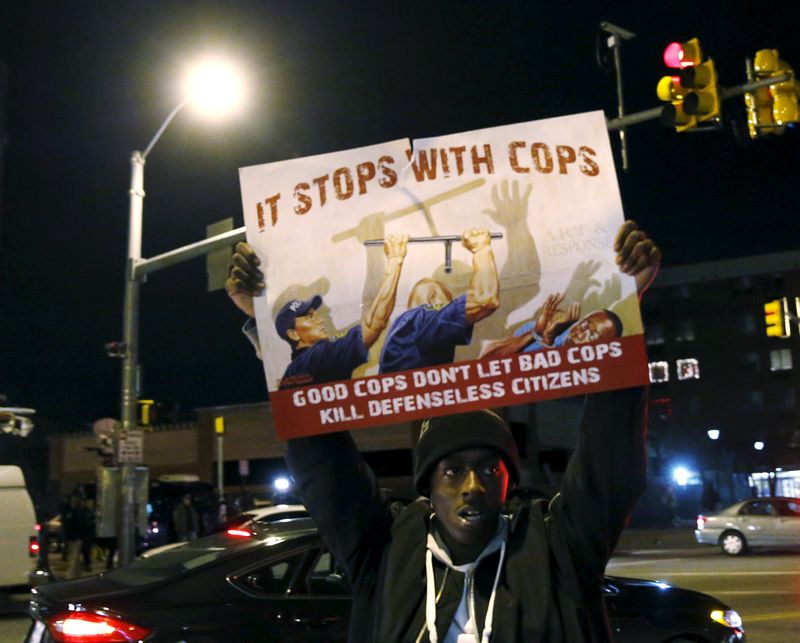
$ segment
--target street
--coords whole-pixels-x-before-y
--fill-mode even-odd
[[[656,580],[710,594],[724,601],[742,616],[748,641],[758,643],[784,643],[797,640],[800,620],[800,552],[762,550],[743,557],[734,558],[723,555],[718,548],[695,545],[689,529],[668,530],[632,530],[624,533],[615,555],[607,566],[607,574],[612,575]],[[0,616],[0,643],[21,643],[27,631],[30,621],[19,613],[25,604],[25,595],[18,594],[9,599],[4,597],[5,615]],[[7,613],[16,609],[16,614]]]
[[[748,641],[758,643],[784,643],[797,640],[800,629],[800,552],[760,550],[742,557],[726,557],[718,548],[701,546],[691,543],[691,530],[675,530],[662,540],[630,537],[633,534],[625,534],[615,555],[607,567],[607,574],[663,581],[673,585],[710,594],[724,601],[742,616]]]

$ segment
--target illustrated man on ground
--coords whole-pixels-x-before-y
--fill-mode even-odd
[[[380,373],[386,373],[452,362],[454,358],[456,346],[470,344],[473,326],[490,315],[498,308],[500,284],[491,245],[491,237],[488,230],[474,228],[464,231],[461,244],[472,253],[472,273],[466,293],[454,299],[450,291],[441,283],[431,278],[422,279],[413,286],[408,302],[408,309],[393,322],[386,337],[380,359]]]
[[[395,304],[397,286],[406,252],[408,239],[406,235],[394,234],[387,237],[384,244],[385,268],[378,291],[360,324],[354,326],[341,337],[330,338],[324,321],[317,313],[324,300],[318,294],[305,301],[294,299],[284,305],[275,318],[276,331],[291,347],[291,361],[280,381],[279,388],[284,389],[351,378],[353,369],[368,359],[368,350],[386,327]],[[263,287],[263,277],[257,267],[260,263],[248,244],[238,244],[230,276],[226,284],[226,289],[234,302],[247,314],[252,314],[252,298],[243,295],[237,284],[248,284]]]
[[[624,328],[619,315],[613,310],[606,308],[593,311],[580,318],[580,303],[574,302],[568,306],[563,305],[564,296],[559,292],[548,296],[534,318],[517,329],[512,336],[491,343],[481,354],[481,358],[506,356],[519,352],[528,352],[554,347],[579,345],[601,340],[609,340],[622,336]],[[660,251],[654,245],[650,250],[653,256],[642,257],[634,264],[620,264],[621,272],[633,269],[638,293],[640,297],[655,277],[660,260]],[[635,224],[629,220],[620,229],[614,244],[616,249],[645,233],[635,229]],[[620,263],[620,250],[616,261]]]
[[[603,599],[604,569],[622,530],[646,483],[645,404],[644,388],[631,389],[588,395],[582,420],[579,443],[571,458],[558,493],[549,501],[523,502],[511,517],[503,513],[507,491],[520,480],[520,460],[511,432],[500,417],[488,410],[426,419],[414,452],[414,485],[422,497],[400,511],[384,501],[375,476],[346,431],[288,440],[287,463],[324,542],[340,565],[345,567],[353,592],[349,642],[417,643],[604,642],[611,640]],[[661,252],[631,221],[620,232],[616,249],[621,271],[633,276],[658,264]],[[259,293],[260,273],[255,272],[246,280],[234,279],[229,289],[245,296]]]

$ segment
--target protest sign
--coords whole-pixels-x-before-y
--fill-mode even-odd
[[[240,169],[247,240],[261,259],[269,289],[255,301],[256,318],[276,430],[284,438],[384,424],[487,407],[495,407],[644,384],[647,380],[646,357],[634,279],[618,272],[612,245],[623,216],[604,116],[595,112],[413,141],[401,140],[363,148]]]

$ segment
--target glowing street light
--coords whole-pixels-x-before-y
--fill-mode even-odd
[[[753,443],[753,448],[758,451],[762,451],[765,447],[765,443],[762,441],[757,441]]]
[[[232,66],[218,61],[207,60],[198,66],[191,68],[186,85],[185,99],[176,106],[165,119],[143,152],[134,151],[131,156],[131,180],[130,184],[128,252],[126,265],[125,292],[123,311],[123,341],[120,352],[123,360],[121,394],[121,431],[124,436],[136,428],[136,411],[137,407],[136,372],[138,355],[139,288],[144,275],[137,273],[137,266],[143,262],[141,254],[143,200],[145,195],[144,186],[144,165],[147,157],[175,116],[187,105],[194,105],[204,113],[217,116],[232,111],[243,99],[243,83],[240,75],[234,73]],[[121,564],[126,564],[134,558],[134,510],[135,462],[120,462],[121,482],[120,486],[121,502],[119,533],[119,556]]]
[[[672,475],[676,483],[680,486],[687,486],[691,473],[687,468],[682,466],[678,466],[673,470]]]
[[[716,429],[710,429],[707,431],[707,435],[710,440],[715,441],[719,439],[720,435],[720,430]]]
[[[236,68],[226,61],[219,59],[207,59],[191,67],[188,71],[185,83],[186,95],[190,103],[205,115],[215,117],[228,115],[236,110],[241,106],[244,96],[244,83],[243,78]]]
[[[290,481],[285,477],[279,477],[274,480],[273,484],[275,489],[280,492],[286,492],[290,487]]]

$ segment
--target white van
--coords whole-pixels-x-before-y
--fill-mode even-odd
[[[36,538],[36,519],[33,503],[27,490],[23,474],[19,466],[0,465],[0,587],[27,585],[29,581],[29,575],[35,564],[35,559],[30,556],[31,538]]]

